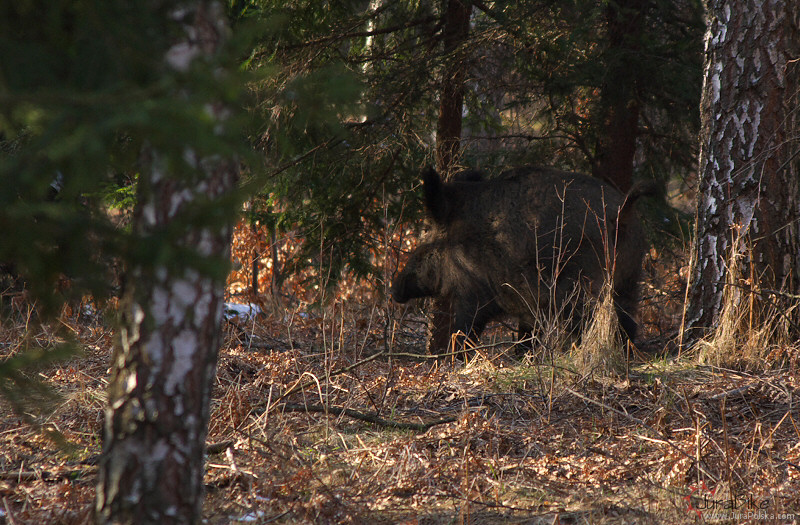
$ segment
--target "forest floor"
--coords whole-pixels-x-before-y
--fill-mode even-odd
[[[375,300],[351,298],[314,311],[298,307],[225,324],[209,428],[204,517],[207,523],[609,524],[744,523],[797,523],[800,516],[800,413],[793,397],[800,391],[797,348],[783,348],[779,366],[733,367],[703,364],[696,353],[680,353],[668,344],[676,331],[680,290],[644,289],[642,349],[629,353],[615,372],[581,371],[570,351],[549,353],[539,348],[523,359],[514,358],[508,330],[500,326],[483,339],[488,344],[467,361],[412,355],[424,349],[424,319],[416,312]],[[104,400],[113,336],[101,317],[63,314],[61,321],[82,343],[83,353],[38,370],[37,375],[61,394],[56,408],[34,429],[0,400],[0,524],[83,523],[91,521],[97,457],[101,450]],[[30,311],[20,305],[0,332],[0,360],[26,348],[53,345],[53,331],[31,322]],[[55,430],[71,444],[65,450],[46,435]]]

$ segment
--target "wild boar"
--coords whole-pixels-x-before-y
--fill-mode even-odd
[[[548,168],[526,167],[505,172],[495,179],[485,180],[473,170],[456,176],[453,182],[444,183],[436,172],[430,168],[423,176],[424,194],[429,227],[404,268],[393,281],[391,291],[394,300],[402,304],[414,298],[433,296],[449,299],[454,311],[454,328],[476,341],[488,322],[503,317],[517,318],[521,333],[529,333],[541,311],[558,312],[567,317],[572,330],[579,328],[587,294],[597,297],[609,275],[613,274],[613,300],[622,331],[632,341],[638,328],[633,318],[637,307],[638,284],[646,243],[640,222],[631,204],[640,196],[654,191],[651,185],[639,185],[625,196],[608,184],[587,175]]]

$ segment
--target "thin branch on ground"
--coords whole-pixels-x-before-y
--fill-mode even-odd
[[[355,419],[376,424],[381,426],[405,430],[411,430],[420,432],[424,432],[433,427],[439,425],[457,421],[458,417],[449,417],[425,423],[400,422],[383,418],[375,414],[361,412],[351,409],[321,405],[316,405],[287,403],[280,407],[285,411],[315,413],[323,413],[336,416],[343,415]]]

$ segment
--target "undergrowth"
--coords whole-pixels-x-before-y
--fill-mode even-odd
[[[515,335],[501,324],[483,334],[482,345],[469,359],[413,357],[424,345],[424,318],[413,309],[399,309],[378,296],[359,296],[357,290],[324,308],[305,309],[299,304],[243,321],[226,323],[215,386],[208,440],[204,518],[207,523],[648,523],[669,524],[719,520],[724,523],[792,523],[800,509],[800,414],[794,401],[800,385],[796,364],[797,342],[773,342],[768,351],[785,357],[758,367],[714,360],[699,353],[673,351],[661,334],[678,332],[681,288],[653,277],[653,272],[676,276],[680,271],[650,262],[641,317],[643,329],[638,348],[623,347],[602,317],[596,320],[599,335],[589,332],[556,348],[538,347],[521,359],[514,356]],[[97,459],[101,446],[106,382],[113,336],[112,312],[77,308],[58,319],[81,344],[84,352],[34,373],[61,395],[57,408],[39,421],[74,445],[68,454],[0,400],[5,417],[0,422],[0,521],[7,523],[90,523]],[[17,356],[23,343],[48,347],[54,342],[53,328],[39,324],[18,296],[0,328],[0,357]],[[589,361],[608,349],[615,360]]]

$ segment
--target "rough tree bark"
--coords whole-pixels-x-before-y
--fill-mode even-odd
[[[740,282],[730,283],[737,290],[780,289],[797,293],[800,276],[800,194],[796,155],[800,147],[797,136],[798,85],[800,48],[798,44],[798,6],[784,0],[706,0],[707,26],[703,91],[701,103],[701,146],[699,168],[700,181],[690,284],[685,322],[687,342],[693,342],[719,323],[726,283],[732,274],[741,276]]]
[[[460,0],[447,0],[444,16],[443,40],[445,63],[442,73],[439,111],[436,140],[436,162],[438,171],[446,181],[450,178],[459,158],[460,142],[462,130],[462,119],[466,70],[463,59],[457,51],[468,38],[472,5]]]
[[[210,409],[210,400],[218,353],[223,302],[224,277],[192,268],[175,256],[170,262],[140,263],[129,270],[123,309],[124,323],[113,359],[106,416],[103,456],[99,467],[95,518],[98,523],[200,523],[203,491],[204,452]],[[145,153],[147,165],[140,175],[139,201],[134,216],[134,230],[144,238],[157,238],[177,229],[181,232],[170,253],[192,254],[193,259],[224,259],[229,255],[231,224],[200,227],[187,222],[186,212],[199,201],[214,200],[236,188],[237,172],[235,163],[217,158],[198,158],[188,144],[182,155],[195,170],[191,177],[168,172],[168,163],[153,149]],[[190,2],[170,14],[184,29],[186,38],[169,49],[165,63],[181,72],[188,69],[195,57],[214,54],[227,30],[223,8],[217,3]],[[225,108],[210,103],[206,110],[220,123],[224,122]]]
[[[593,175],[608,182],[624,193],[631,189],[638,130],[640,107],[638,92],[638,69],[632,59],[639,51],[639,41],[642,35],[644,14],[644,2],[640,0],[622,0],[615,2],[608,2],[605,11],[609,45],[608,55],[610,60],[605,80],[602,85],[600,107],[602,112],[603,132],[598,142],[593,165]]]
[[[436,140],[436,168],[445,180],[450,179],[454,172],[460,156],[460,142],[462,131],[462,119],[466,70],[463,59],[457,52],[469,35],[472,5],[461,0],[445,0],[446,8],[444,14],[443,41],[445,62],[442,72],[439,113]],[[451,337],[453,322],[452,306],[447,298],[436,298],[428,302],[428,328],[427,351],[431,353],[439,353],[447,350]]]

